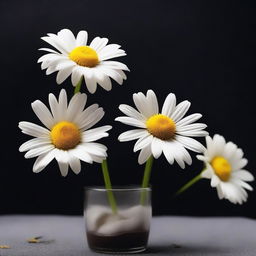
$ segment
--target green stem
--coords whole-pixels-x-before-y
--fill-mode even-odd
[[[183,186],[175,193],[175,196],[177,196],[184,192],[185,191],[189,188],[194,184],[199,181],[202,177],[201,174],[202,172],[196,176]]]
[[[151,175],[152,167],[154,158],[152,157],[154,156],[150,156],[146,163],[144,171],[144,175],[142,184],[142,188],[148,188],[149,186],[149,182]],[[145,191],[142,191],[141,196],[140,203],[143,205],[145,202],[146,197],[147,193],[146,189]]]
[[[106,160],[103,160],[102,165],[101,163],[103,174],[105,185],[106,191],[107,189],[107,194],[108,200],[110,204],[112,210],[116,215],[117,211],[117,207],[116,203],[112,189],[112,187],[109,174],[107,162]]]
[[[75,87],[74,92],[75,95],[77,93],[80,92],[81,86],[83,79],[83,77],[81,77],[79,81]]]

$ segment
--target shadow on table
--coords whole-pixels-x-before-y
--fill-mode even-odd
[[[213,253],[219,255],[217,254],[222,254],[227,253],[230,251],[224,248],[220,248],[209,246],[204,246],[206,245],[200,246],[194,246],[196,245],[191,246],[185,245],[187,246],[173,244],[171,245],[153,246],[149,246],[147,250],[142,254],[145,255],[154,255],[158,254],[169,255],[185,255],[183,254],[190,255],[198,255],[200,254],[207,255],[208,253],[212,255]]]

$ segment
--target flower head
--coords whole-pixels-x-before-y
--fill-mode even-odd
[[[88,163],[101,162],[107,157],[106,149],[104,145],[94,142],[99,139],[108,136],[107,131],[111,129],[111,126],[106,126],[90,129],[93,126],[104,116],[103,108],[99,108],[97,104],[92,105],[84,109],[87,98],[86,94],[77,93],[72,98],[68,105],[66,91],[62,88],[58,101],[53,94],[49,94],[49,99],[50,111],[39,99],[32,103],[32,109],[46,128],[30,122],[23,121],[18,124],[23,133],[35,137],[21,145],[19,149],[22,152],[27,151],[24,158],[30,158],[37,157],[32,170],[37,173],[41,171],[55,158],[58,163],[62,176],[67,176],[69,166],[77,174],[81,171],[81,160]]]
[[[181,168],[185,168],[185,163],[191,164],[192,160],[186,148],[196,152],[203,152],[205,148],[203,145],[191,137],[206,136],[208,133],[204,130],[207,126],[201,123],[193,123],[201,118],[202,114],[193,114],[183,118],[187,112],[190,106],[190,101],[183,101],[176,106],[176,96],[171,92],[167,97],[163,105],[161,113],[159,113],[159,108],[157,99],[155,94],[152,90],[148,90],[146,95],[140,92],[133,95],[133,99],[138,111],[132,107],[123,104],[118,107],[126,116],[116,118],[116,120],[129,125],[134,126],[139,128],[122,133],[119,137],[119,141],[128,141],[138,139],[134,147],[134,152],[141,150],[139,155],[138,162],[142,164],[152,155],[157,159],[163,152],[169,164],[173,164],[174,160],[179,164]]]
[[[251,173],[244,169],[247,163],[247,159],[243,158],[243,153],[242,149],[238,148],[237,145],[232,142],[226,142],[224,137],[216,134],[212,139],[209,135],[206,138],[207,148],[204,153],[204,155],[198,155],[197,158],[205,163],[206,169],[202,172],[201,176],[204,178],[211,179],[211,186],[216,187],[219,199],[223,199],[224,198],[235,204],[237,203],[241,204],[247,200],[248,195],[245,189],[252,190],[254,189],[245,181],[252,181],[255,179]]]
[[[85,82],[89,92],[93,94],[96,90],[98,84],[103,88],[108,91],[112,88],[111,78],[121,85],[126,78],[124,71],[129,71],[128,67],[123,63],[116,61],[108,61],[111,59],[126,55],[124,50],[120,49],[120,45],[112,44],[107,45],[109,39],[97,37],[93,39],[91,43],[87,46],[88,35],[86,31],[80,31],[75,38],[74,34],[68,29],[62,29],[56,34],[49,33],[47,36],[41,38],[55,48],[55,50],[47,48],[38,49],[48,52],[37,61],[42,63],[41,68],[46,70],[46,74],[48,75],[54,72],[58,72],[56,80],[59,85],[71,75],[71,79],[73,86],[76,86],[80,79],[84,77]]]

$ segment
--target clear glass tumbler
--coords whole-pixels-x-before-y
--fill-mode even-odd
[[[144,251],[147,245],[152,214],[151,203],[151,188],[141,188],[127,187],[125,188],[108,189],[102,188],[86,188],[85,193],[84,214],[86,225],[86,232],[88,244],[91,249],[98,252],[107,253],[136,253]],[[115,201],[116,206],[116,210],[113,210],[113,202],[111,207],[111,202]]]

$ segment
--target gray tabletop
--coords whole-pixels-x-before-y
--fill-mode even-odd
[[[241,218],[226,218],[162,217],[153,217],[148,250],[140,255],[198,255],[202,256],[207,255],[231,255],[256,256],[256,220]],[[89,250],[85,238],[84,222],[82,217],[64,216],[36,216],[0,216],[0,245],[9,245],[10,249],[0,249],[0,256],[79,256],[102,255]],[[27,239],[37,236],[43,236],[44,243],[28,243]]]

